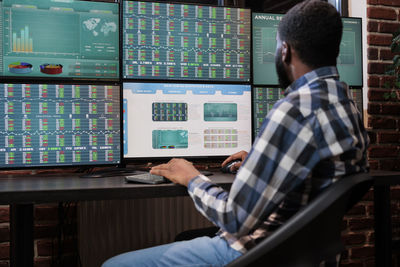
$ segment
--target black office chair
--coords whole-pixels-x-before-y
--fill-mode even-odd
[[[341,233],[343,225],[342,220],[347,211],[351,208],[362,198],[372,185],[373,179],[368,173],[361,173],[342,178],[331,186],[321,193],[305,207],[294,215],[290,219],[267,238],[263,240],[255,247],[243,255],[227,265],[226,267],[258,266],[287,267],[311,267],[320,266],[321,261],[325,261],[325,266],[336,266],[336,256],[340,254],[344,249],[341,239]]]

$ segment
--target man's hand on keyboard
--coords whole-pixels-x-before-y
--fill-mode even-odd
[[[178,183],[187,186],[190,180],[201,173],[194,167],[192,163],[184,159],[180,159],[174,158],[169,161],[168,163],[159,165],[154,167],[150,171],[150,173],[158,175],[163,176],[168,179],[175,183]]]

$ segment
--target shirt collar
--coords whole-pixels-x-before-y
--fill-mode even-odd
[[[303,86],[307,84],[309,84],[318,79],[322,79],[333,78],[339,79],[339,75],[336,66],[325,66],[327,67],[323,67],[315,69],[305,74],[292,83],[290,86],[285,89],[284,94],[285,96]]]

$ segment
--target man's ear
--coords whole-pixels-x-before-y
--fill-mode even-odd
[[[286,63],[287,64],[289,64],[291,60],[291,48],[289,44],[287,42],[283,41],[282,44],[281,57],[282,55],[282,61]]]

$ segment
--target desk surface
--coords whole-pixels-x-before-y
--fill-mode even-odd
[[[101,200],[120,199],[148,198],[182,196],[187,195],[187,191],[185,187],[180,185],[172,184],[146,185],[148,184],[129,184],[124,181],[124,177],[120,176],[100,178],[80,178],[78,174],[59,173],[55,174],[25,175],[6,175],[0,176],[0,204],[46,203],[52,202],[67,201]],[[375,185],[391,185],[400,184],[400,172],[384,171],[372,171],[371,174],[375,179]],[[228,190],[234,178],[233,174],[226,174],[218,172],[208,178]]]
[[[0,176],[0,204],[46,203],[52,202],[67,201],[99,200],[120,199],[148,198],[182,196],[187,195],[187,190],[184,186],[173,184],[162,184],[154,185],[125,183],[123,176],[99,178],[80,178],[78,174],[69,174],[62,173],[58,174],[22,175],[12,175]],[[234,178],[233,174],[224,174],[218,172],[209,177],[212,181],[224,188],[229,188]]]

